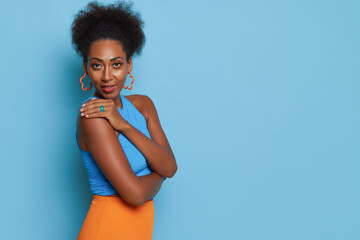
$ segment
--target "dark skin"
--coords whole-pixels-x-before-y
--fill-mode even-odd
[[[163,177],[172,178],[177,170],[177,166],[175,158],[165,134],[160,124],[159,118],[154,104],[148,96],[135,94],[137,95],[124,96],[137,108],[146,120],[151,139],[149,138],[122,118],[117,108],[123,108],[119,94],[124,85],[128,71],[132,71],[132,57],[127,61],[126,54],[120,42],[108,39],[102,39],[91,44],[87,62],[83,61],[83,67],[90,77],[95,88],[94,96],[98,97],[99,99],[94,98],[86,102],[79,111],[77,122],[77,129],[79,146],[84,150],[90,152],[101,169],[117,191],[119,193],[108,196],[114,196],[121,197],[127,202],[137,206],[141,205],[146,201],[151,200],[158,192],[164,180]],[[138,149],[144,156],[150,166],[154,171],[147,175],[138,177],[133,171],[123,150],[118,139],[119,132],[125,135]],[[101,87],[105,85],[115,85],[114,91],[110,93],[106,93]],[[100,105],[104,105],[104,112],[100,112]]]

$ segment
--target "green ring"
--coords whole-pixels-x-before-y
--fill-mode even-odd
[[[100,105],[100,112],[104,112],[104,106],[102,105]]]

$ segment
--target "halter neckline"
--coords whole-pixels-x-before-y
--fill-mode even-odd
[[[120,100],[122,104],[122,108],[118,108],[117,106],[117,109],[122,110],[124,110],[124,101],[125,103],[124,99],[125,97],[120,94],[119,93],[120,97]]]

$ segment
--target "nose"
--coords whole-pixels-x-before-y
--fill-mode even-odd
[[[107,65],[104,69],[102,78],[103,78],[104,81],[108,81],[112,79],[112,75],[110,67],[107,67]]]

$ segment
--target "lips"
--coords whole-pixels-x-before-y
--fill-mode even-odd
[[[102,88],[104,92],[109,93],[113,92],[115,90],[116,86],[117,85],[104,85],[100,87]]]

